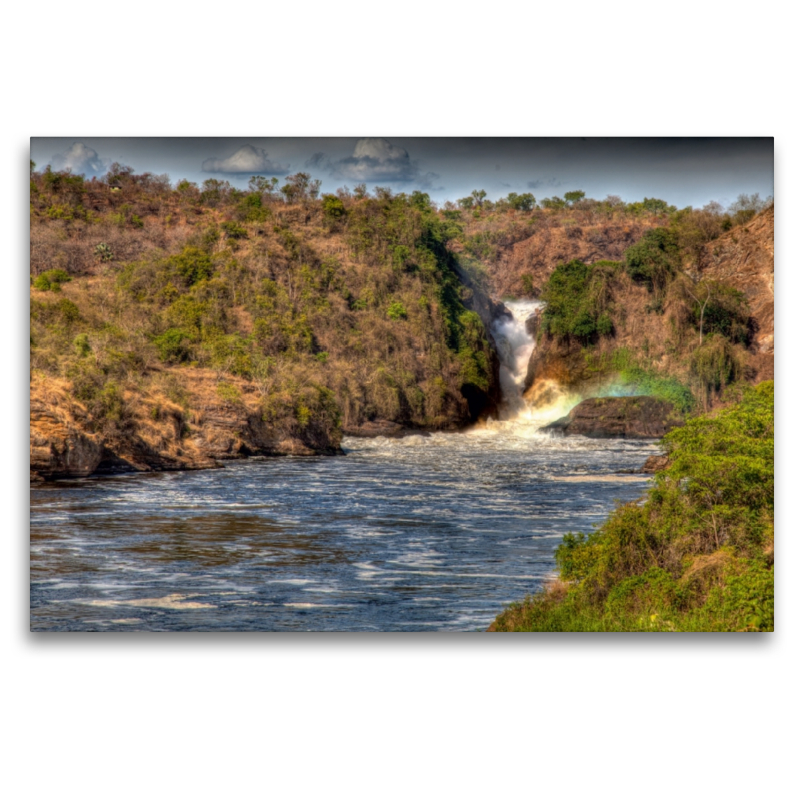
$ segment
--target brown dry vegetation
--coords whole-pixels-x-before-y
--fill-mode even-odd
[[[595,331],[584,336],[547,328],[547,311],[531,322],[540,342],[532,357],[527,378],[532,395],[536,395],[536,384],[554,380],[586,395],[625,388],[621,384],[646,383],[638,389],[650,394],[658,381],[670,393],[691,392],[694,399],[685,401],[683,410],[712,408],[722,402],[727,387],[738,382],[752,383],[773,378],[773,299],[772,295],[774,212],[771,208],[724,233],[724,218],[709,211],[677,213],[665,230],[675,236],[674,265],[657,286],[649,283],[623,262],[597,262],[590,268],[585,301],[580,310],[595,320]],[[551,282],[545,284],[544,297],[553,292]]]
[[[163,180],[122,172],[90,183],[66,174],[31,174],[31,338],[32,398],[50,381],[68,386],[73,424],[102,439],[105,448],[133,467],[192,466],[227,454],[336,452],[342,432],[378,418],[421,428],[454,430],[492,409],[497,398],[496,360],[485,329],[493,304],[445,249],[449,233],[428,202],[384,193],[376,198],[347,196],[319,201],[307,186],[284,202],[262,191],[238,192],[214,180],[201,191],[185,182],[172,191]],[[54,455],[42,474],[62,474],[63,460]],[[165,430],[155,424],[163,413],[177,422]],[[32,429],[41,455],[46,433]]]
[[[463,252],[485,264],[490,289],[496,297],[538,297],[547,279],[558,264],[576,259],[590,263],[599,260],[619,260],[627,248],[639,239],[645,231],[665,223],[664,214],[633,214],[623,204],[617,205],[586,201],[574,207],[551,209],[536,209],[530,212],[501,211],[487,212],[476,217],[464,212],[465,228],[464,240],[455,245]]]

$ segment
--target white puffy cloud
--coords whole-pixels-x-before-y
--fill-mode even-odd
[[[331,166],[336,177],[359,181],[410,181],[418,178],[419,170],[411,161],[409,154],[405,149],[382,138],[364,138],[357,142],[352,156],[340,160]]]
[[[98,153],[93,149],[80,142],[76,142],[65,152],[53,155],[49,165],[56,171],[70,170],[74,174],[82,174],[88,177],[100,176],[108,170],[108,163],[99,157]]]
[[[289,173],[290,166],[271,161],[265,150],[248,145],[244,145],[231,155],[225,159],[209,158],[202,163],[203,172],[220,173],[241,173],[250,175],[267,174],[276,175]]]

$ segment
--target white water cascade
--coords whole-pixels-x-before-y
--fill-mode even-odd
[[[529,360],[536,346],[535,339],[528,331],[528,322],[544,304],[536,300],[505,301],[505,305],[511,316],[497,317],[491,329],[496,342],[501,363],[500,376],[503,399],[500,409],[500,420],[493,425],[514,429],[515,433],[535,434],[539,427],[567,414],[579,399],[565,392],[555,384],[537,385],[538,393],[535,399],[525,398],[524,387]]]
[[[506,302],[506,308],[511,312],[511,317],[499,317],[493,324],[493,332],[497,345],[501,363],[500,370],[500,379],[503,396],[502,419],[513,419],[526,410],[523,394],[524,383],[530,358],[535,346],[535,341],[528,331],[527,322],[544,303],[534,300]]]

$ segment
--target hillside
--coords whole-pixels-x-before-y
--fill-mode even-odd
[[[210,178],[202,187],[113,166],[105,179],[88,181],[67,172],[31,172],[31,460],[33,479],[129,469],[201,468],[244,455],[339,453],[342,435],[402,434],[406,430],[458,430],[496,412],[500,400],[499,361],[490,331],[504,296],[543,298],[548,309],[531,323],[539,342],[528,369],[528,400],[544,399],[554,384],[586,396],[599,393],[649,393],[676,403],[682,413],[719,404],[727,386],[772,375],[772,212],[724,214],[715,209],[679,211],[658,199],[626,204],[614,198],[596,202],[574,191],[572,201],[513,196],[493,203],[474,195],[438,209],[423,192],[396,195],[378,187],[371,196],[363,186],[319,197],[319,185],[302,172],[289,177],[279,191],[276,179],[253,178],[247,192]]]
[[[754,363],[759,380],[771,380],[774,372],[774,207],[771,206],[746,224],[728,232],[706,245],[697,265],[697,274],[701,279],[725,282],[744,294],[749,306],[753,321],[752,350],[756,356]]]
[[[710,238],[701,226],[706,223],[700,215],[673,215],[665,226],[648,231],[636,244],[626,249],[620,261],[604,260],[588,263],[576,260],[558,266],[545,281],[540,297],[549,305],[530,323],[539,343],[531,358],[526,384],[529,398],[533,402],[552,381],[581,395],[628,393],[654,394],[676,402],[685,412],[712,408],[721,403],[727,387],[740,382],[751,383],[773,378],[773,300],[772,296],[774,212],[772,207],[725,233],[719,225]]]
[[[162,180],[118,167],[103,181],[86,181],[66,173],[31,173],[31,427],[32,471],[46,477],[108,469],[205,467],[215,459],[251,454],[337,453],[342,434],[378,420],[423,430],[454,430],[493,410],[499,398],[496,357],[487,333],[494,305],[446,247],[455,230],[438,217],[426,196],[318,196],[305,175],[292,177],[281,197],[267,181],[241,193],[218,181],[208,181],[202,190],[183,181],[175,190]],[[70,466],[74,442],[81,451],[90,439],[101,449],[75,470]]]
[[[486,274],[487,287],[496,298],[538,296],[547,279],[558,264],[576,259],[590,263],[599,260],[617,259],[648,230],[666,223],[666,211],[660,206],[644,207],[640,204],[628,205],[618,202],[583,200],[574,205],[551,208],[535,208],[525,212],[499,207],[457,213],[449,212],[464,226],[464,233],[452,242],[452,249],[467,259],[474,259]]]

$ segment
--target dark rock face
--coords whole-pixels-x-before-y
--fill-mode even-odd
[[[57,409],[49,406],[38,398],[31,397],[30,449],[30,467],[32,480],[63,477],[84,477],[93,473],[101,460],[103,449],[102,441],[84,428],[85,418],[60,414]]]
[[[585,400],[572,409],[569,415],[545,426],[539,430],[556,435],[582,435],[592,438],[660,438],[673,428],[683,424],[682,418],[675,410],[671,403],[648,396],[636,396],[632,397],[614,397],[592,398]]]

